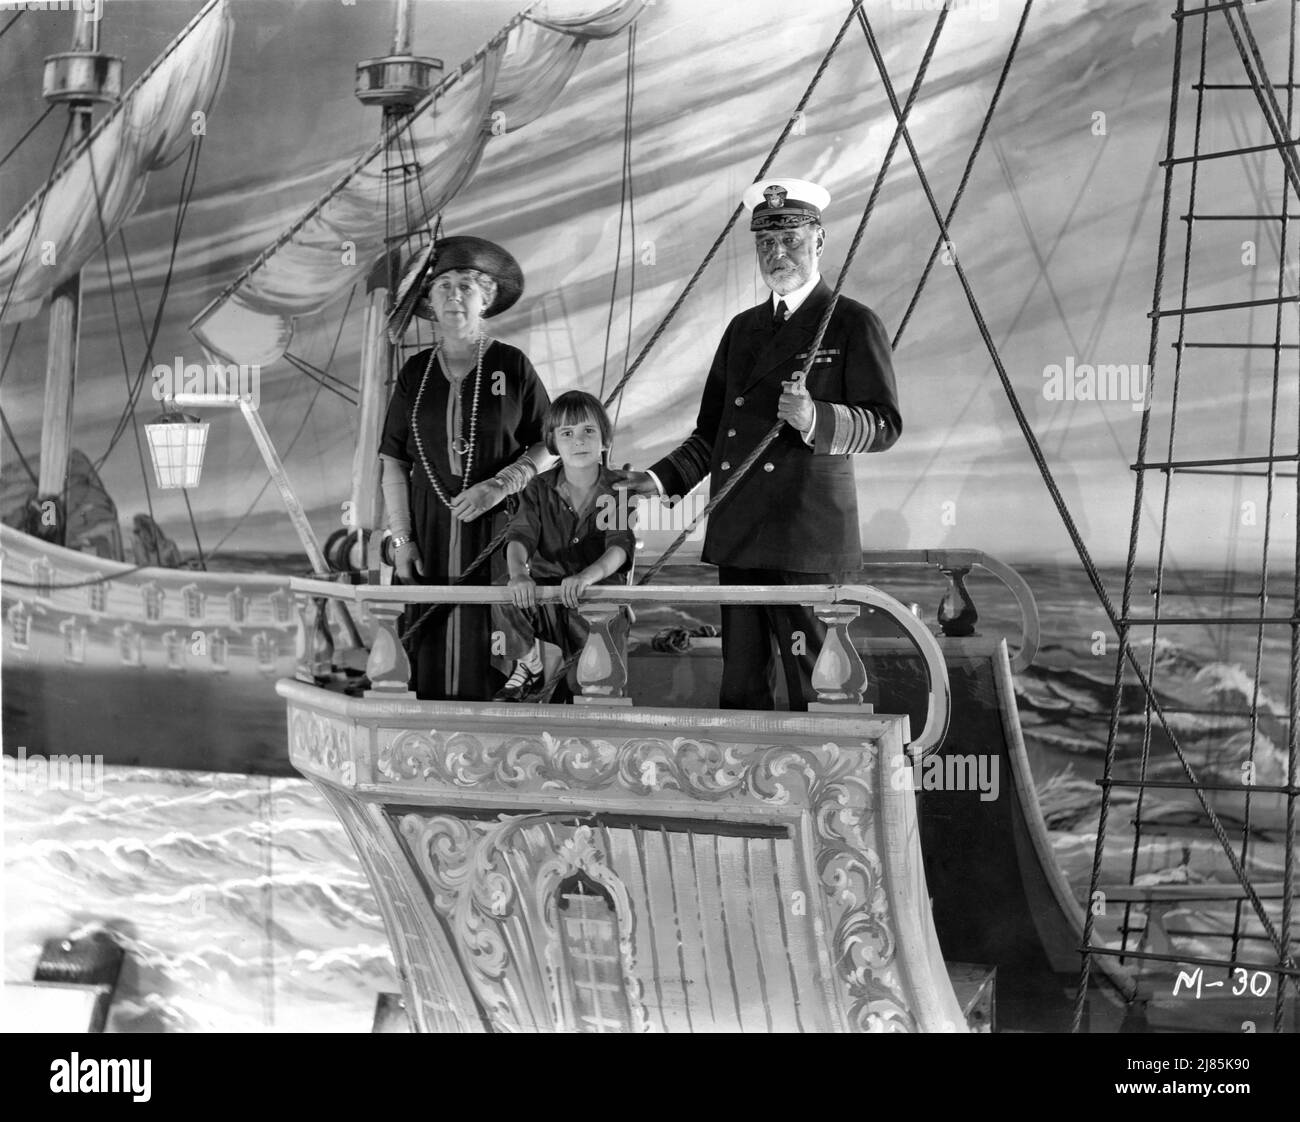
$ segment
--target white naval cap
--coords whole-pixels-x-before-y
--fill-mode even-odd
[[[830,193],[820,186],[805,180],[783,177],[761,179],[747,187],[742,197],[743,204],[752,212],[750,230],[757,230],[790,227],[812,222],[819,223],[823,211],[831,201]]]

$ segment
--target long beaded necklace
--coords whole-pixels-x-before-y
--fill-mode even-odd
[[[417,419],[420,404],[430,372],[443,345],[439,339],[431,350],[411,412],[411,430],[422,467],[440,500],[450,509],[453,504],[443,484],[429,462],[425,452]],[[456,448],[457,454],[465,455],[460,494],[470,485],[476,446],[476,438],[483,364],[487,342],[486,336],[481,334],[478,340],[477,358],[467,446],[462,450]]]

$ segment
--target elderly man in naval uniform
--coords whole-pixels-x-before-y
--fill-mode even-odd
[[[853,456],[890,449],[902,432],[888,336],[877,314],[841,293],[803,387],[796,381],[832,293],[818,271],[826,237],[820,220],[831,196],[820,186],[798,179],[769,177],[745,190],[759,267],[771,298],[733,318],[725,331],[708,374],[695,427],[688,439],[647,471],[624,474],[631,491],[677,501],[708,476],[716,493],[779,418],[786,426],[761,459],[709,518],[702,559],[718,567],[720,585],[787,585],[843,583],[861,569],[861,544]],[[809,679],[826,630],[811,609],[801,606],[722,606],[723,675],[719,703],[722,708],[774,709],[776,653],[781,657],[791,709],[804,710],[815,695]]]

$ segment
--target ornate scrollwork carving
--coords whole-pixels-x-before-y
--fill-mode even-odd
[[[337,782],[350,786],[355,776],[355,767],[352,754],[352,727],[347,721],[332,719],[307,710],[293,710],[291,719],[290,752],[291,762],[317,774],[324,773]]]
[[[447,923],[473,986],[498,1031],[519,1031],[534,1028],[570,1029],[566,983],[559,950],[558,887],[572,872],[581,871],[609,892],[615,906],[624,986],[636,1031],[648,1030],[632,948],[634,918],[625,887],[595,845],[589,826],[573,826],[571,816],[540,814],[504,816],[497,822],[468,821],[450,816],[407,813],[397,825],[431,891],[434,907]]]
[[[645,797],[670,790],[708,804],[731,800],[777,807],[807,808],[812,828],[817,871],[830,921],[832,962],[847,991],[849,1024],[866,1031],[914,1031],[916,1026],[899,991],[894,933],[873,833],[877,745],[865,741],[849,751],[833,743],[812,746],[723,744],[696,738],[633,738],[617,743],[599,738],[509,735],[494,739],[465,732],[397,731],[381,748],[377,768],[389,780],[464,789],[547,792],[616,790]],[[507,960],[501,923],[518,905],[518,888],[496,865],[508,836],[548,816],[525,816],[493,825],[492,841],[474,839],[482,827],[457,820],[406,815],[400,826],[430,879],[439,908],[454,916],[475,972],[498,989]],[[489,1006],[502,1025],[517,1023],[509,999],[498,995]],[[554,973],[544,948],[535,948],[538,976]]]

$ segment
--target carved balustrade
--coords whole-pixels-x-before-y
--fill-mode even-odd
[[[578,610],[588,625],[585,646],[575,659],[575,679],[581,693],[574,700],[583,705],[627,705],[627,653],[609,631],[621,605],[662,602],[681,604],[798,604],[811,607],[828,629],[814,665],[811,682],[817,697],[811,708],[847,706],[871,710],[863,701],[868,684],[867,672],[847,629],[864,607],[890,615],[920,654],[931,686],[925,726],[907,748],[916,757],[936,749],[946,733],[949,707],[948,679],[942,651],[933,635],[899,601],[868,585],[749,586],[595,586],[588,589]],[[301,623],[297,677],[300,681],[326,684],[329,641],[325,604],[331,599],[364,609],[375,631],[366,665],[367,697],[410,698],[410,664],[400,636],[400,620],[407,605],[510,603],[508,589],[486,586],[399,586],[344,584],[322,579],[295,578],[290,583],[298,603]],[[560,603],[560,592],[556,586],[537,588],[538,603]]]

